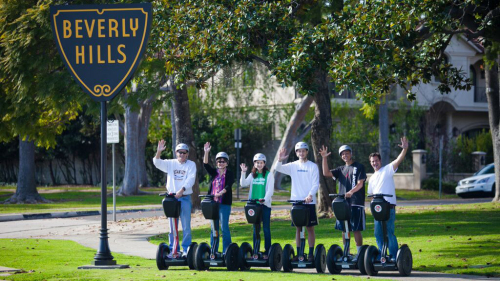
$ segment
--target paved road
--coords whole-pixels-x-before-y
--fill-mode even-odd
[[[100,216],[86,216],[84,217],[29,220],[12,221],[0,222],[0,238],[35,238],[72,240],[90,248],[98,249],[99,241]],[[149,236],[165,233],[168,229],[168,224],[161,211],[149,211],[117,214],[117,222],[108,221],[109,243],[111,251],[150,259],[154,259],[157,247],[146,240]],[[410,277],[401,277],[395,272],[380,272],[379,276],[370,278],[383,278],[395,280],[415,280],[444,281],[455,280],[500,280],[500,278],[489,278],[478,276],[470,276],[422,272],[414,271]],[[407,205],[453,204],[466,203],[487,202],[491,199],[470,199],[466,200],[426,201],[408,202],[400,201],[400,205]],[[200,226],[208,223],[198,211],[192,216],[192,226]],[[232,220],[243,220],[245,215],[235,207],[231,216]],[[284,215],[289,206],[280,206],[272,213],[276,215]],[[359,272],[348,270],[342,273],[354,276],[359,276]],[[310,273],[310,270],[300,270],[296,272]]]

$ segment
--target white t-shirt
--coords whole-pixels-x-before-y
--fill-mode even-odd
[[[187,188],[182,195],[190,195],[192,192],[192,186],[194,185],[196,177],[196,165],[193,161],[189,160],[182,164],[176,159],[171,159],[165,160],[153,158],[153,162],[155,166],[160,170],[168,174],[166,188],[169,193],[176,193],[184,187]]]
[[[393,177],[396,171],[394,169],[392,163],[391,163],[381,168],[372,175],[369,180],[368,187],[368,194],[375,194],[379,193],[386,194],[390,194],[394,196],[392,197],[383,196],[387,200],[391,204],[396,205],[395,185]]]
[[[303,200],[309,195],[311,195],[313,200],[310,204],[316,204],[316,194],[318,190],[319,186],[319,173],[318,166],[314,163],[308,160],[308,161],[304,163],[299,160],[293,162],[282,165],[282,162],[278,162],[275,169],[277,171],[291,176],[292,183],[291,190],[291,195],[290,200]]]

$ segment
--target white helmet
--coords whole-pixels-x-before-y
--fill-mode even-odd
[[[299,149],[304,149],[309,150],[309,145],[308,147],[307,143],[303,142],[298,142],[295,146],[295,151],[297,151]]]
[[[221,152],[217,153],[217,154],[215,158],[216,159],[220,158],[224,158],[228,160],[229,162],[229,157],[227,153],[225,152]]]
[[[341,156],[341,153],[344,151],[349,150],[352,154],[352,150],[350,146],[346,145],[342,145],[339,149],[339,156]]]
[[[265,155],[261,153],[257,153],[253,158],[253,162],[258,161],[262,161],[266,162],[266,157]]]
[[[179,150],[187,150],[185,151],[189,152],[189,146],[183,143],[181,143],[177,145],[175,151],[177,152]]]

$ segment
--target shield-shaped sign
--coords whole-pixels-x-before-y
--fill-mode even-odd
[[[139,4],[92,5],[71,5],[51,6],[51,17],[53,34],[60,54],[68,69],[74,78],[93,99],[100,102],[110,100],[119,93],[133,75],[139,64],[146,48],[149,36],[152,16],[151,3],[141,3]]]

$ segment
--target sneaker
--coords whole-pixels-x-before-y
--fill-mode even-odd
[[[311,253],[310,255],[309,253],[307,261],[312,262],[314,262],[314,257]]]
[[[300,260],[299,259],[298,255],[297,255],[293,257],[292,261],[296,262]]]
[[[396,259],[392,257],[389,259],[390,264],[391,263],[396,263]]]
[[[269,259],[268,255],[265,254],[261,257],[265,260],[268,260]]]

